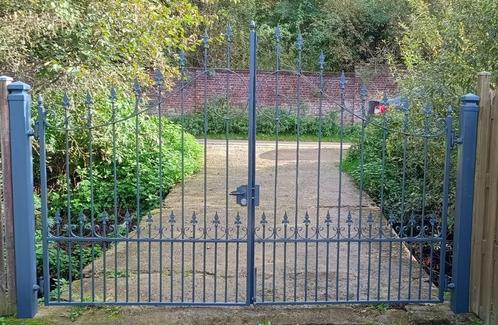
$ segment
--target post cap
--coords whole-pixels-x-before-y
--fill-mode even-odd
[[[462,102],[475,102],[477,103],[480,99],[480,97],[474,94],[470,93],[467,94],[462,96],[461,98]]]
[[[491,76],[491,73],[486,71],[481,71],[483,72],[479,72],[478,75],[481,76]]]
[[[28,91],[31,89],[30,85],[27,84],[19,81],[15,82],[14,82],[8,85],[7,89],[10,91]]]
[[[13,78],[12,78],[8,76],[0,76],[0,81],[13,81]]]

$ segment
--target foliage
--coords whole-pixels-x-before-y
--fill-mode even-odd
[[[415,112],[407,113],[407,123],[406,130],[404,124],[405,118],[403,113],[394,111],[386,115],[384,122],[383,117],[374,118],[366,125],[364,133],[349,150],[343,165],[345,171],[351,175],[357,184],[362,184],[363,188],[377,203],[382,205],[385,218],[393,216],[396,222],[403,220],[407,224],[412,212],[419,221],[423,210],[426,220],[432,213],[440,223],[442,204],[443,178],[445,146],[442,125],[435,123],[432,117],[427,117],[429,127],[425,130],[416,125],[417,117],[420,113]],[[451,180],[450,203],[454,203],[455,185]],[[427,169],[424,165],[425,145],[427,145]],[[427,134],[440,135],[427,138],[421,136],[423,132]],[[411,135],[405,136],[403,130]]]
[[[225,99],[218,99],[208,103],[207,110],[199,109],[185,114],[183,121],[184,128],[197,137],[204,135],[204,121],[207,117],[208,134],[214,134],[216,135],[225,134],[228,128],[230,135],[236,135],[247,136],[248,128],[248,116],[246,111],[240,108],[234,107],[228,104]],[[274,107],[260,107],[257,111],[257,135],[274,135],[276,131],[276,112]],[[301,110],[299,121],[300,125],[300,134],[304,136],[317,136],[319,132],[320,120],[318,116],[309,113],[304,106]],[[296,128],[298,120],[296,112],[287,108],[281,108],[279,111],[279,134],[283,136],[296,134]],[[335,137],[339,135],[340,131],[340,126],[337,121],[337,112],[331,111],[324,114],[321,121],[322,135],[325,138]],[[350,137],[358,130],[354,127],[344,128],[344,136]],[[172,117],[172,120],[178,124],[182,124],[182,115]]]
[[[193,136],[182,131],[181,127],[163,118],[142,111],[144,106],[134,106],[133,101],[123,99],[116,103],[115,136],[113,140],[113,122],[106,126],[92,128],[91,135],[85,117],[71,114],[69,120],[72,131],[68,132],[69,150],[69,188],[71,197],[72,225],[78,225],[78,212],[84,213],[86,227],[93,222],[100,222],[104,211],[114,220],[114,176],[113,143],[115,143],[117,192],[117,220],[121,223],[126,210],[141,217],[149,211],[159,206],[161,200],[159,194],[162,187],[163,198],[182,177],[182,155],[184,159],[184,175],[190,175],[199,169],[202,155],[200,148]],[[46,142],[48,174],[49,200],[49,223],[54,227],[54,216],[59,209],[64,223],[69,221],[67,210],[67,181],[65,169],[65,142],[66,138],[63,126],[57,125],[56,121],[64,120],[62,110],[53,110],[53,116],[49,117]],[[79,269],[80,251],[74,248],[71,256],[64,248],[58,252],[55,245],[49,248],[49,261],[51,271],[55,273],[58,253],[62,278],[67,276],[69,263],[73,263],[73,270]],[[113,121],[109,106],[103,106],[106,101],[97,99],[90,112],[95,125],[102,125],[104,121]],[[83,247],[83,266],[99,255],[105,247],[95,246],[92,254],[90,247]],[[37,247],[38,264],[41,268],[41,247]],[[140,212],[137,211],[137,188],[139,195]],[[71,113],[78,113],[83,108],[75,109]],[[159,177],[160,157],[162,177]],[[137,179],[137,163],[139,168],[139,178]],[[78,277],[77,270],[73,273],[73,277]],[[159,137],[163,145],[159,146]]]
[[[327,70],[351,69],[356,63],[385,58],[385,52],[398,53],[398,47],[395,41],[399,31],[398,25],[408,13],[407,1],[373,0],[312,0],[296,1],[292,0],[276,1],[271,0],[255,1],[239,1],[234,4],[232,0],[220,0],[201,7],[210,16],[209,31],[215,43],[223,40],[224,25],[228,22],[234,27],[233,65],[243,68],[248,60],[248,44],[249,22],[254,19],[257,23],[259,52],[258,63],[259,67],[265,69],[273,69],[275,64],[274,41],[274,28],[279,24],[282,32],[282,58],[284,67],[293,69],[296,54],[295,45],[297,34],[301,32],[304,39],[303,65],[305,69],[314,70],[318,67],[318,58],[322,49],[327,57]],[[211,64],[221,66],[225,59],[223,50],[212,51]],[[197,65],[203,60],[200,52],[197,57]]]
[[[432,102],[436,110],[443,111],[450,104],[457,106],[460,96],[475,89],[478,71],[489,71],[498,76],[498,20],[498,2],[486,0],[467,1],[463,0],[437,0],[433,1],[417,0],[410,0],[411,13],[402,25],[403,33],[400,39],[401,55],[406,70],[399,73],[400,85],[410,97]]]
[[[151,67],[162,69],[169,78],[174,72],[172,61],[180,48],[190,52],[197,43],[196,31],[203,19],[196,6],[185,0],[164,1],[146,0],[110,0],[106,1],[92,0],[54,0],[50,1],[40,0],[13,1],[8,0],[0,0],[0,62],[1,72],[31,83],[38,92],[44,95],[63,89],[76,90],[83,94],[90,91],[103,91],[110,85],[124,89],[131,78],[136,76],[145,82],[150,81],[149,71]]]

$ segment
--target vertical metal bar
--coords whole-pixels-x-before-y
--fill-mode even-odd
[[[347,248],[347,252],[346,273],[347,271],[346,280],[346,300],[348,301],[350,300],[349,296],[350,288],[350,261],[351,243],[350,238],[351,240],[351,229],[353,221],[352,218],[351,212],[349,210],[348,214],[346,224],[347,222],[348,234]]]
[[[239,296],[238,298],[239,288],[239,253],[240,245],[239,241],[240,237],[240,232],[241,218],[239,213],[238,211],[235,219],[236,235],[237,242],[236,243],[235,269],[235,302],[238,302]]]
[[[147,220],[146,220],[148,232],[147,234],[148,244],[148,264],[147,262],[148,270],[147,274],[148,276],[148,302],[152,301],[151,300],[151,293],[152,295],[151,288],[151,258],[152,252],[151,243],[150,239],[152,238],[151,235],[151,231],[152,221],[153,223],[151,212],[149,211],[147,216]]]
[[[326,236],[327,240],[326,245],[326,262],[325,283],[325,300],[328,301],[329,299],[329,265],[330,241],[327,239],[330,239],[330,227],[332,222],[330,214],[330,211],[327,211],[327,214],[325,219],[326,229]]]
[[[272,301],[275,301],[276,288],[275,280],[276,282],[276,245],[277,227],[276,223],[278,202],[278,175],[279,153],[279,142],[280,120],[280,64],[281,48],[280,44],[281,38],[281,33],[280,28],[278,25],[275,30],[275,52],[276,56],[275,79],[275,156],[274,179],[274,188],[273,225],[273,235],[274,243],[273,241],[272,262],[273,260],[272,269]]]
[[[174,286],[173,288],[174,283],[173,278],[174,272],[174,268],[173,257],[174,253],[173,240],[170,244],[170,296],[170,302],[173,302],[174,298],[173,293],[174,295]],[[174,228],[176,220],[175,221],[175,216],[173,212],[171,212],[169,221],[170,225],[170,238],[173,239],[174,237]],[[182,282],[184,276],[185,275],[181,274]]]
[[[340,239],[341,235],[341,216],[342,194],[342,168],[343,160],[344,138],[344,121],[345,99],[345,90],[346,80],[344,72],[342,72],[339,83],[341,100],[340,105],[340,141],[339,164],[338,187],[338,195],[337,218],[337,238]],[[339,285],[340,251],[340,240],[337,241],[336,260],[336,300],[339,300]]]
[[[116,105],[117,95],[114,86],[110,91],[110,97],[112,120],[112,161],[113,183],[113,193],[114,227],[114,237],[118,239],[118,212],[119,214],[118,205],[118,189],[117,166],[117,156],[116,133]],[[117,247],[117,243],[114,243],[114,301],[117,302],[118,292],[118,274]]]
[[[214,257],[214,269],[213,276],[214,280],[213,289],[213,301],[216,302],[217,300],[217,268],[218,260],[217,262],[218,256],[218,228],[220,224],[218,213],[216,211],[213,222],[215,228]]]
[[[180,99],[181,121],[181,153],[182,151],[181,160],[181,240],[182,238],[181,247],[181,302],[184,302],[185,286],[185,241],[184,243],[185,235],[185,175],[184,171],[185,167],[184,151],[185,143],[185,111],[184,107],[185,83],[185,69],[186,61],[185,52],[182,50],[180,53],[180,58],[179,62],[180,66]]]
[[[360,291],[361,269],[361,253],[362,235],[363,203],[364,181],[365,176],[364,173],[365,168],[364,164],[365,148],[365,137],[366,119],[365,104],[366,98],[363,93],[361,96],[361,123],[360,146],[360,178],[359,191],[360,189],[359,198],[359,214],[358,237],[358,245],[357,268],[357,282],[356,299],[360,301]],[[368,276],[368,285],[370,282],[370,271],[367,276]]]
[[[224,282],[224,302],[227,302],[228,298],[228,263],[229,245],[228,241],[229,237],[229,166],[229,139],[230,125],[229,110],[230,106],[229,95],[229,89],[231,69],[231,57],[232,35],[232,28],[228,24],[225,36],[226,38],[226,64],[227,68],[225,88],[226,111],[225,122],[225,146],[226,150],[225,157],[225,164],[226,168],[225,173],[225,240],[228,240],[225,244],[225,266],[224,275],[225,273]]]
[[[142,94],[142,90],[137,78],[135,79],[135,83],[134,87],[135,91],[135,107],[134,107],[136,116],[135,117],[135,161],[136,201],[136,211],[135,211],[137,227],[137,238],[139,239],[141,236],[141,228],[140,193],[140,163],[139,158],[140,158],[139,135],[140,127],[139,118],[139,107],[141,99]],[[141,301],[140,300],[140,266],[141,262],[140,255],[140,241],[137,241],[137,278],[137,302]]]
[[[206,30],[203,39],[203,43],[204,57],[203,61],[204,69],[203,110],[204,114],[204,171],[203,194],[203,239],[206,240],[207,236],[207,168],[207,148],[208,126],[208,116],[207,93],[208,71],[208,35]],[[203,293],[202,292],[203,302],[207,301],[206,300],[206,265],[207,245],[205,240],[203,244]]]
[[[106,248],[106,242],[104,241],[102,242],[101,243],[101,250],[103,253],[102,257],[103,263],[103,268],[102,272],[103,274],[103,294],[102,301],[107,301],[107,286],[106,277],[107,273],[106,262],[106,256],[105,252]],[[108,215],[106,211],[105,211],[101,214],[102,226],[102,237],[106,237],[107,235],[107,231]]]
[[[367,301],[371,300],[370,299],[370,295],[371,275],[371,268],[372,238],[372,234],[373,216],[371,212],[372,211],[370,211],[367,218],[368,230],[368,239],[369,237],[368,244],[368,268],[367,275],[368,273],[367,286]]]
[[[387,139],[387,122],[386,115],[388,110],[387,109],[387,96],[384,92],[383,103],[386,109],[382,116],[382,152],[381,175],[380,202],[379,232],[379,237],[386,237],[383,233],[384,220],[385,216],[384,201],[385,174],[385,170]],[[379,246],[377,284],[377,300],[380,300],[381,279],[382,251],[382,241],[379,241]],[[364,92],[364,96],[366,99],[368,95],[366,86],[363,84],[362,91]],[[391,275],[389,270],[388,277],[390,281]],[[389,258],[389,265],[391,265],[391,255]],[[391,250],[392,248],[392,242],[390,242]],[[388,230],[391,232],[391,229]]]
[[[162,94],[164,78],[160,70],[156,70],[154,78],[155,78],[157,97],[158,123],[158,129],[159,159],[158,165],[159,187],[159,198],[158,196],[159,204],[159,238],[163,239],[163,211],[164,191],[163,168],[163,123],[162,100],[163,102]],[[159,301],[162,301],[163,297],[163,243],[161,240],[159,243]],[[173,259],[172,254],[169,259]],[[181,153],[183,156],[183,149]],[[172,242],[170,246],[173,246]]]
[[[300,149],[301,105],[301,79],[302,69],[301,65],[302,61],[302,57],[303,39],[300,32],[297,37],[296,43],[296,47],[298,52],[296,74],[297,72],[297,86],[296,121],[296,154],[295,187],[295,194],[294,237],[295,241],[294,242],[294,301],[297,301],[297,250],[298,244],[297,240],[298,236],[298,226],[299,204],[299,177]]]
[[[70,104],[69,99],[65,94],[63,102],[64,108],[64,118],[65,158],[65,175],[67,191],[66,204],[67,231],[67,236],[70,237],[71,235],[72,224],[71,211],[71,191],[70,168],[70,159],[69,128],[69,108]],[[70,260],[68,267],[68,295],[69,301],[72,301],[72,260]],[[72,242],[67,242],[67,254],[72,257]],[[60,276],[57,280],[60,281]]]
[[[128,302],[129,300],[129,232],[131,225],[131,216],[128,209],[127,211],[126,209],[125,216],[126,231],[125,236],[126,240],[125,245],[125,272],[126,276],[125,283],[125,301]]]
[[[257,62],[256,56],[257,54],[257,39],[256,26],[253,20],[250,25],[250,53],[249,68],[250,72],[249,89],[249,95],[248,116],[249,120],[248,129],[248,173],[247,222],[247,280],[246,289],[247,293],[246,300],[246,304],[252,304],[255,300],[254,284],[255,256],[254,246],[255,214],[255,199],[256,165],[256,84]]]
[[[479,108],[479,97],[473,94],[467,94],[461,98],[460,121],[460,142],[458,162],[457,187],[455,214],[454,243],[453,278],[454,286],[451,303],[452,310],[456,313],[464,313],[469,311],[470,277],[470,268],[471,250],[474,185],[477,132]]]
[[[79,266],[80,288],[80,302],[84,302],[84,296],[83,269],[84,268],[83,261],[83,242],[79,242],[78,247],[79,245]],[[79,224],[79,237],[83,238],[84,234],[83,235],[84,225],[84,215],[82,211],[80,211],[79,214],[78,218]]]
[[[404,234],[404,219],[406,199],[406,193],[407,161],[408,133],[409,132],[408,117],[409,111],[405,108],[403,118],[403,158],[402,162],[403,166],[402,178],[401,201],[401,206],[399,222],[400,222],[400,229],[399,238],[407,237]],[[397,297],[399,301],[401,298],[401,290],[402,268],[403,241],[399,241],[399,253],[398,276],[398,284]]]
[[[192,215],[192,219],[190,223],[192,224],[192,241],[193,239],[192,246],[192,302],[196,301],[195,300],[195,240],[197,239],[195,236],[195,232],[197,224],[197,217],[195,213],[195,211]]]
[[[9,94],[8,96],[11,158],[13,212],[16,268],[16,278],[17,318],[32,318],[38,310],[37,298],[38,287],[36,283],[35,225],[34,217],[32,147],[31,142],[31,98],[29,94],[30,86],[21,82],[13,82],[8,87]]]
[[[289,222],[287,212],[285,212],[284,215],[283,220],[282,222],[284,226],[284,230],[283,257],[284,266],[283,275],[283,301],[287,301],[287,250],[288,232],[288,226]]]
[[[192,302],[195,302],[195,276],[196,272],[195,265],[195,248],[196,244],[195,240],[198,238],[196,238],[196,234],[197,218],[195,212],[194,212],[192,216],[191,225],[192,223],[192,240],[193,238],[192,247]]]
[[[90,220],[91,224],[92,232],[95,232],[96,228],[94,212],[94,193],[93,170],[93,145],[92,122],[92,111],[93,101],[92,97],[88,94],[85,100],[85,104],[87,111],[87,129],[88,143],[89,161],[88,170],[90,182]],[[91,276],[91,298],[92,302],[95,301],[95,246],[94,241],[91,241],[91,270],[92,268]],[[105,273],[104,275],[104,283],[105,281]]]
[[[428,155],[429,124],[429,118],[432,112],[432,108],[428,104],[424,110],[424,127],[423,150],[423,171],[422,190],[421,211],[421,215],[420,228],[419,235],[426,236],[424,229],[425,213],[426,199],[427,185]],[[418,299],[421,300],[422,286],[422,263],[419,263],[419,268]],[[422,249],[423,243],[419,243],[419,258],[423,258],[422,257],[423,250]],[[430,271],[429,283],[432,284],[432,267]],[[431,240],[430,245],[430,254],[432,255],[433,243]],[[432,256],[431,257],[431,265],[432,263]]]
[[[46,139],[45,135],[46,119],[46,115],[43,103],[43,98],[40,96],[38,100],[38,120],[37,124],[38,132],[39,156],[40,178],[40,198],[41,202],[42,234],[43,256],[43,282],[44,286],[43,290],[44,296],[44,301],[45,305],[48,305],[50,298],[50,275],[48,253],[48,237],[49,233],[48,224],[48,198],[47,181],[46,158]]]
[[[57,302],[61,302],[61,277],[60,256],[61,247],[59,240],[56,244],[57,247],[56,252],[56,268],[57,298]],[[57,210],[55,215],[56,231],[55,229],[56,235],[56,236],[60,236],[61,234],[61,215],[60,210]]]
[[[3,200],[3,206],[0,202],[0,253],[3,257],[0,261],[0,314],[14,314],[16,310],[15,251],[14,238],[14,222],[12,212],[12,177],[11,168],[10,137],[8,97],[8,85],[12,82],[12,78],[5,76],[0,76],[0,118],[1,162],[1,168],[3,180],[3,186],[1,191]]]
[[[439,281],[439,300],[444,301],[444,292],[446,289],[446,252],[447,230],[448,207],[449,203],[449,194],[451,171],[451,161],[452,163],[451,155],[453,144],[453,123],[452,110],[450,106],[445,121],[445,129],[446,133],[445,144],[444,177],[443,184],[443,200],[442,209],[441,232],[440,268]]]
[[[392,272],[392,258],[393,246],[393,242],[392,240],[394,236],[393,231],[394,233],[394,229],[390,229],[389,234],[390,234],[389,249],[389,260],[388,258],[389,263],[388,268],[388,274],[387,295],[387,300],[391,300],[391,296]],[[390,228],[393,228],[395,220],[393,215],[392,212],[389,215],[388,223]]]
[[[261,292],[262,302],[266,301],[265,300],[265,261],[266,247],[265,243],[266,237],[266,231],[267,219],[265,213],[263,212],[262,218],[260,224],[261,222],[262,228],[262,239],[263,239],[261,243],[262,247],[262,260],[261,264],[262,268],[262,273],[261,277],[262,285],[262,294]]]
[[[308,275],[307,277],[308,269],[308,259],[309,233],[309,228],[310,220],[308,212],[306,210],[304,222],[305,228],[305,258],[304,264],[305,268],[304,273],[304,300],[306,303],[308,296]]]
[[[319,109],[318,132],[318,146],[317,169],[317,194],[316,209],[315,238],[317,241],[315,245],[315,279],[314,300],[317,301],[318,299],[318,274],[319,252],[319,245],[318,241],[319,237],[320,217],[320,210],[321,168],[321,160],[322,138],[323,116],[323,106],[324,84],[324,78],[323,74],[324,70],[325,58],[323,51],[322,51],[319,58],[319,65],[320,69],[319,78],[320,95],[319,102]],[[325,284],[328,292],[328,280]],[[327,266],[328,268],[328,253],[326,259]],[[326,251],[328,252],[328,246]]]

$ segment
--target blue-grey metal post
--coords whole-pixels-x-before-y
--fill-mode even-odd
[[[22,318],[31,318],[37,313],[37,300],[38,286],[36,280],[35,230],[33,191],[33,172],[31,138],[32,134],[31,125],[31,97],[29,93],[30,86],[21,82],[14,82],[8,86],[9,95],[8,96],[10,121],[10,137],[12,172],[12,189],[15,245],[16,249],[16,277],[17,299],[17,317]]]
[[[458,158],[458,166],[456,200],[454,236],[454,248],[452,284],[453,289],[451,303],[452,310],[456,313],[464,313],[469,311],[470,275],[471,244],[472,228],[473,201],[474,197],[474,184],[476,152],[479,105],[479,96],[472,94],[468,94],[461,97],[460,120],[460,136]]]
[[[257,37],[255,27],[255,22],[251,22],[250,29],[250,66],[249,95],[248,116],[249,120],[248,125],[248,184],[247,188],[248,214],[248,223],[247,262],[247,284],[246,291],[247,291],[246,304],[252,304],[255,300],[255,276],[254,245],[255,211],[256,202],[255,199],[256,148],[255,150],[256,142],[256,71],[257,67],[256,62],[256,55]]]

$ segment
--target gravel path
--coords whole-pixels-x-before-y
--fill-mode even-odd
[[[301,143],[299,154],[299,174],[296,181],[296,143],[280,141],[278,153],[278,180],[275,198],[275,146],[273,142],[257,141],[257,182],[260,186],[260,203],[256,211],[256,242],[255,250],[257,302],[307,301],[423,300],[436,299],[434,286],[429,284],[428,276],[412,258],[403,244],[384,242],[333,241],[339,228],[342,239],[350,234],[354,238],[379,237],[379,228],[387,239],[395,237],[379,216],[379,209],[367,195],[360,192],[347,175],[339,173],[339,145],[335,143],[322,144],[320,170],[321,179],[319,190],[317,185],[318,165],[317,143]],[[228,155],[228,183],[226,183],[226,148],[224,140],[209,140],[207,147],[206,193],[204,193],[204,175],[202,171],[185,181],[183,197],[181,184],[177,185],[167,197],[162,212],[155,211],[150,228],[150,237],[157,239],[161,236],[159,229],[163,228],[163,238],[192,238],[194,230],[196,238],[228,239],[228,243],[219,241],[174,243],[159,242],[123,243],[109,249],[105,255],[86,268],[83,283],[83,297],[96,296],[95,300],[142,302],[179,301],[244,303],[246,294],[246,208],[235,204],[235,197],[229,196],[226,202],[226,188],[230,192],[247,180],[247,142],[231,140]],[[287,235],[287,238],[330,238],[317,242],[295,242],[270,241]],[[144,219],[139,235],[136,230],[131,236],[149,237],[149,225]],[[73,301],[80,298],[80,280],[73,283]],[[183,220],[185,233],[180,232]],[[317,205],[318,190],[321,198]],[[358,235],[361,223],[362,233]]]

